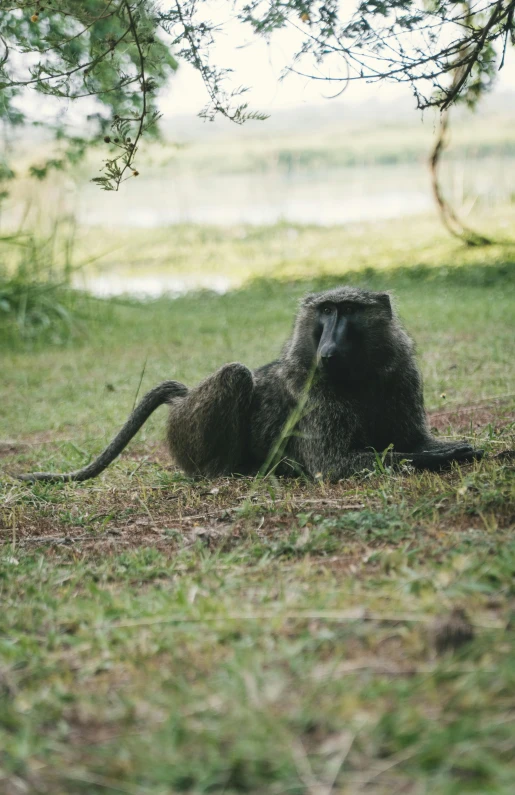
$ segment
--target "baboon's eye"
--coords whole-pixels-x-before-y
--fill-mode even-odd
[[[333,309],[332,305],[324,305],[321,309],[322,314],[327,315],[329,315],[333,313]]]
[[[347,303],[342,305],[341,309],[344,315],[351,315],[356,313],[358,310],[358,306],[354,304],[350,303]]]

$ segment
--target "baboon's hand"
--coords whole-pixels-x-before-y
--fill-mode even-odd
[[[440,446],[435,449],[422,450],[407,456],[416,469],[424,469],[436,471],[450,467],[453,461],[462,464],[482,459],[485,450],[475,449],[467,443],[451,443]]]

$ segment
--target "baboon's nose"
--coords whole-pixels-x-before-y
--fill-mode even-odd
[[[333,343],[324,344],[320,350],[320,358],[323,360],[328,360],[333,358],[336,354],[337,350],[337,346]]]

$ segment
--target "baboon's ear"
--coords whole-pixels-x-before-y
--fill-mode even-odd
[[[390,297],[388,293],[378,293],[377,298],[379,302],[387,311],[390,318],[391,318],[393,314],[391,304]]]

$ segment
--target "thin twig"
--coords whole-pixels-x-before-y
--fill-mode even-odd
[[[477,61],[485,44],[488,34],[493,26],[498,21],[498,16],[504,4],[504,0],[498,0],[490,17],[484,28],[476,46],[469,57],[468,63],[463,70],[460,77],[452,86],[445,101],[440,106],[442,111],[447,110],[459,94],[470,74],[474,65]],[[515,3],[512,0],[508,13]]]
[[[342,767],[349,754],[355,739],[355,735],[349,733],[346,744],[342,749],[337,759],[334,772],[330,780],[327,784],[322,793],[322,795],[331,795]]]
[[[130,26],[138,53],[140,64],[140,74],[142,93],[142,110],[139,119],[139,123],[135,138],[130,152],[127,161],[121,171],[117,184],[116,190],[118,190],[120,184],[126,171],[132,168],[132,164],[136,153],[138,143],[142,135],[147,113],[147,89],[145,71],[145,58],[142,51],[137,28],[133,16],[131,6],[129,0],[124,0],[124,4],[128,15]]]
[[[143,366],[140,375],[140,377],[137,389],[134,398],[133,406],[132,407],[132,411],[134,411],[138,398],[139,393],[145,372],[148,359],[148,353],[145,358]]]
[[[432,625],[435,616],[405,613],[394,614],[390,613],[371,613],[362,608],[352,608],[347,610],[288,610],[283,613],[272,611],[255,611],[251,613],[226,613],[214,616],[195,616],[173,615],[143,619],[128,620],[102,624],[103,628],[112,630],[156,626],[167,624],[198,624],[231,621],[273,621],[278,619],[282,621],[294,620],[301,621],[326,620],[338,623],[371,622],[394,624],[413,623]],[[489,630],[505,630],[505,624],[500,622],[496,623],[491,622],[487,624],[473,622],[474,628]]]

